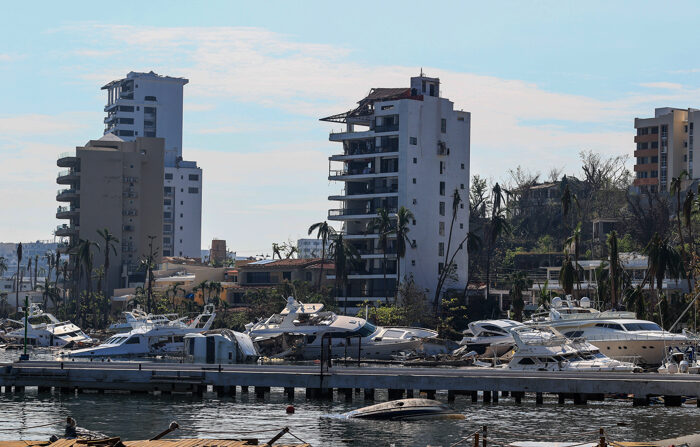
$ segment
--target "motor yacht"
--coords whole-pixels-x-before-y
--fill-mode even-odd
[[[633,312],[615,311],[601,311],[591,308],[590,300],[584,297],[577,303],[569,297],[564,300],[556,296],[552,301],[552,305],[548,312],[535,314],[526,324],[533,327],[550,327],[570,338],[582,337],[600,349],[602,353],[611,358],[626,361],[630,361],[643,365],[661,365],[668,348],[689,346],[692,342],[686,335],[667,332],[655,323],[647,320],[638,320]]]
[[[109,331],[119,333],[123,333],[128,332],[138,327],[145,325],[167,325],[172,324],[178,320],[178,314],[149,314],[138,307],[128,311],[123,312],[124,320],[116,323],[111,324],[108,328]]]
[[[642,369],[631,363],[612,359],[602,354],[598,348],[582,339],[570,339],[555,330],[547,328],[530,328],[525,326],[514,328],[510,330],[516,345],[514,354],[510,362],[506,365],[506,369],[520,371],[579,371],[634,372]]]
[[[512,349],[515,344],[512,334],[510,333],[510,329],[524,326],[524,324],[513,320],[502,319],[500,320],[481,320],[472,322],[468,324],[468,328],[463,332],[463,339],[459,342],[460,346],[466,346],[468,350],[472,350],[476,352],[479,357],[488,358],[496,358],[500,357]]]
[[[27,344],[36,347],[62,347],[68,345],[85,345],[90,344],[94,341],[83,332],[81,328],[69,321],[59,321],[53,314],[43,311],[39,304],[33,303],[29,306],[27,318],[28,327],[26,332]],[[18,325],[20,327],[5,334],[5,337],[17,343],[23,343],[25,336],[24,321],[9,320]]]
[[[187,334],[200,333],[209,330],[215,318],[214,305],[207,305],[202,313],[187,323],[180,318],[177,324],[159,325],[153,324],[140,326],[127,333],[114,335],[98,346],[92,348],[80,349],[67,353],[67,357],[136,357],[154,355],[178,355],[184,353],[184,338]]]
[[[301,343],[297,346],[296,353],[304,359],[317,359],[321,357],[321,346],[327,347],[330,342],[332,357],[354,357],[380,359],[389,359],[403,352],[420,350],[423,340],[437,337],[437,332],[421,328],[385,327],[374,326],[363,318],[338,315],[332,312],[323,311],[323,304],[303,304],[292,297],[288,297],[286,306],[282,311],[256,323],[246,325],[247,332],[255,342],[277,337],[283,334],[296,334],[302,336]]]

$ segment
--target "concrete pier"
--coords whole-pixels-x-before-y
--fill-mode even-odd
[[[208,365],[156,363],[96,362],[59,362],[25,361],[13,363],[0,364],[0,386],[5,393],[22,393],[26,387],[38,387],[40,393],[74,394],[82,389],[93,392],[190,393],[201,396],[210,388],[219,395],[235,395],[236,387],[240,387],[241,393],[247,393],[250,386],[254,387],[256,396],[265,398],[271,387],[284,388],[287,395],[291,397],[294,388],[303,388],[309,398],[332,398],[334,389],[339,389],[338,397],[351,398],[353,390],[364,390],[364,398],[372,401],[375,397],[375,390],[387,390],[392,400],[409,394],[409,390],[421,390],[422,397],[435,398],[436,391],[447,392],[447,399],[452,400],[461,394],[469,394],[474,402],[477,390],[482,390],[484,402],[496,402],[501,396],[512,395],[516,402],[520,402],[526,393],[534,393],[536,405],[543,404],[543,393],[558,394],[560,402],[571,402],[582,405],[591,400],[601,400],[608,394],[635,395],[634,405],[646,405],[651,396],[663,396],[666,406],[682,405],[682,396],[700,397],[700,375],[662,375],[654,373],[549,372],[545,371],[521,372],[498,369],[474,368],[388,368],[372,366],[362,367],[350,366],[325,368],[322,375],[319,366],[279,365],[229,365],[213,368]]]

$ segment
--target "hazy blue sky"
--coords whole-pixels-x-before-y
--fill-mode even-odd
[[[442,80],[442,92],[460,108],[472,112],[471,173],[506,180],[508,169],[520,166],[545,173],[555,166],[575,175],[579,150],[588,149],[609,154],[633,154],[633,117],[652,115],[654,106],[700,107],[700,65],[697,55],[699,3],[687,2],[452,2],[231,2],[122,1],[116,4],[87,2],[12,3],[4,5],[0,41],[0,148],[4,168],[0,186],[5,205],[0,220],[0,241],[50,239],[55,225],[56,155],[102,135],[105,98],[100,86],[133,70],[190,78],[185,90],[184,157],[197,160],[204,171],[203,247],[208,247],[213,236],[227,239],[230,248],[246,255],[270,250],[271,243],[301,236],[309,224],[326,218],[327,196],[341,188],[327,181],[328,157],[340,149],[328,141],[328,131],[340,126],[319,122],[317,118],[347,110],[373,87],[408,86],[409,78],[423,71]]]

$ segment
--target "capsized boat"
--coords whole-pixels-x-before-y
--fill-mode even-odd
[[[253,362],[258,359],[259,355],[250,337],[246,334],[226,329],[219,329],[185,335],[184,342],[185,361],[192,363],[223,364],[235,364],[240,363]]]
[[[295,351],[303,359],[320,359],[322,343],[325,351],[330,341],[332,357],[356,357],[387,360],[400,353],[420,350],[423,340],[437,337],[437,332],[421,328],[385,327],[374,326],[363,318],[338,315],[332,312],[323,311],[323,304],[303,304],[292,297],[288,297],[286,306],[282,311],[256,323],[246,324],[246,331],[256,343],[285,334],[295,334],[302,337]]]
[[[466,346],[469,351],[474,350],[480,357],[491,358],[496,358],[500,357],[513,348],[515,344],[512,334],[510,333],[510,329],[524,326],[524,324],[513,320],[503,319],[498,320],[481,320],[472,322],[468,324],[468,329],[462,332],[464,336],[460,342],[460,346]]]
[[[632,363],[612,359],[602,354],[598,348],[583,339],[568,339],[554,329],[540,328],[519,327],[510,329],[516,344],[514,355],[505,369],[521,371],[587,371],[616,372],[636,372],[642,369]]]
[[[410,398],[390,401],[361,408],[342,414],[342,417],[350,419],[408,420],[441,419],[465,419],[464,415],[456,412],[448,406],[438,401],[434,400],[418,398]]]
[[[27,330],[27,343],[32,346],[39,347],[61,347],[69,344],[78,346],[92,344],[93,340],[83,332],[81,328],[69,321],[59,321],[53,314],[43,311],[38,303],[33,303],[29,306],[27,318],[28,325]],[[23,321],[9,320],[21,327],[7,333],[3,336],[18,343],[23,342],[25,335],[24,325]]]
[[[216,313],[213,305],[206,305],[202,313],[188,323],[179,319],[177,324],[161,325],[152,324],[140,326],[127,333],[114,335],[98,346],[90,348],[76,350],[67,353],[67,357],[138,357],[152,355],[181,355],[184,351],[184,337],[188,334],[203,332],[209,330],[214,320]]]

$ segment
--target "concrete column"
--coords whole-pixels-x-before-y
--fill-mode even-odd
[[[515,400],[516,405],[517,404],[521,404],[522,400],[522,395],[525,393],[519,392],[513,392],[512,394]]]
[[[284,390],[284,394],[286,395],[287,399],[292,400],[294,399],[295,390],[294,387],[285,387]]]
[[[585,394],[581,393],[575,393],[574,396],[574,404],[577,405],[586,405],[587,403],[587,397]]]
[[[401,399],[403,398],[404,390],[400,389],[389,389],[388,392],[388,400],[396,400]]]
[[[353,389],[351,388],[342,388],[344,389],[339,389],[338,392],[343,394],[345,398],[345,401],[351,402],[353,398]]]
[[[682,405],[682,396],[664,396],[664,405],[668,407],[677,407]]]
[[[472,403],[477,403],[478,401],[478,392],[476,391],[472,391],[468,392],[471,394],[471,399]]]
[[[501,394],[502,397],[509,397],[509,392],[507,391],[502,391]]]
[[[499,399],[499,391],[493,391],[492,394],[494,403],[498,403]]]
[[[364,391],[364,399],[367,400],[374,400],[375,398],[375,390],[372,388],[365,388]]]
[[[51,387],[41,386],[39,386],[38,389],[38,393],[51,393]]]
[[[486,391],[485,389],[483,392],[483,402],[486,403],[490,403],[491,401],[491,391]]]
[[[217,395],[218,396],[223,396],[224,394],[224,386],[220,386],[216,385],[214,387],[213,385],[213,390]]]
[[[25,391],[25,387],[23,386],[15,386],[14,389],[16,393],[24,393]]]
[[[420,390],[420,393],[425,393],[427,399],[435,399],[436,390]]]
[[[414,396],[414,391],[413,389],[409,389],[407,390],[406,391],[406,398],[413,398]]]
[[[241,386],[241,393],[248,393],[249,391],[249,387],[247,386]]]
[[[254,387],[256,397],[259,398],[264,398],[265,394],[270,392],[270,387],[259,386],[255,386],[257,387]]]
[[[455,401],[455,397],[456,395],[455,391],[448,390],[448,402],[453,402]]]
[[[559,393],[558,396],[558,403],[560,404],[564,404],[565,402],[565,394],[561,393]]]
[[[633,399],[633,405],[634,407],[643,406],[649,406],[650,402],[650,401],[648,396],[635,396]]]
[[[536,405],[542,405],[543,403],[543,393],[539,392],[537,392],[536,395]]]
[[[306,388],[305,393],[307,399],[311,399],[314,398],[314,389],[310,388]]]

